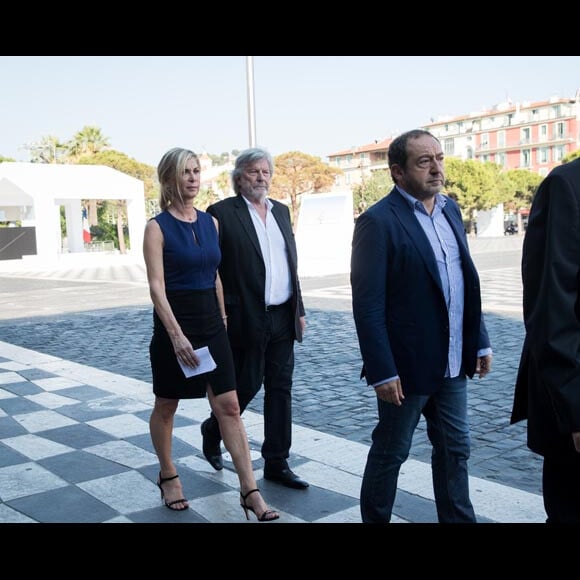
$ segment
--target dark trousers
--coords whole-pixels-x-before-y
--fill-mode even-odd
[[[547,515],[547,524],[569,523],[580,524],[580,453],[571,451],[569,457],[561,458],[544,457],[543,466],[543,493],[544,505]]]
[[[292,403],[291,394],[294,365],[294,347],[293,318],[292,309],[288,306],[266,313],[266,329],[262,345],[250,345],[246,348],[232,348],[236,375],[237,391],[241,412],[243,412],[259,391],[263,383],[264,389],[264,439],[261,451],[262,457],[273,468],[286,468],[291,445],[292,415]],[[207,435],[217,441],[221,439],[217,420],[212,413],[206,427]]]
[[[432,395],[407,395],[400,407],[377,399],[379,421],[372,433],[372,444],[369,450],[361,487],[360,502],[361,514],[363,523],[390,523],[400,469],[408,457],[415,429],[423,413],[426,420],[428,437],[433,447],[431,459],[433,486],[439,523],[474,523],[476,518],[469,494],[468,461],[470,454],[470,438],[467,409],[467,378],[463,375],[445,379],[443,386]]]

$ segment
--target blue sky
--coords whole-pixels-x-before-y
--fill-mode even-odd
[[[580,56],[253,56],[255,129],[257,144],[267,147],[274,155],[296,150],[326,159],[327,155],[382,139],[429,122],[431,118],[460,115],[489,108],[509,98],[514,102],[547,100],[552,96],[573,97],[580,86]],[[247,67],[247,56],[0,56],[0,155],[22,161],[30,160],[23,146],[53,135],[65,142],[86,125],[99,126],[113,148],[154,167],[164,152],[175,145],[215,154],[246,148],[250,143]]]

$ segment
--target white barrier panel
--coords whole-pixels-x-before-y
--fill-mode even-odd
[[[477,238],[496,237],[504,237],[504,208],[503,204],[499,204],[489,210],[480,210],[477,214]]]
[[[303,195],[295,234],[298,253],[298,272],[301,277],[349,273],[352,237],[354,225],[352,192],[349,190],[336,192]]]

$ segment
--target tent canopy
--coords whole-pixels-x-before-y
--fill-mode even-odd
[[[0,163],[0,205],[14,205],[5,202],[5,193],[18,190],[33,197],[40,196],[50,196],[61,199],[137,199],[144,198],[144,189],[142,181],[107,166],[93,165],[70,165],[15,162]]]
[[[0,209],[6,213],[12,208],[11,216],[19,206],[18,220],[29,226],[34,226],[36,230],[37,252],[39,256],[52,257],[60,252],[60,206],[65,204],[69,245],[69,250],[83,252],[82,230],[81,200],[125,200],[127,205],[130,245],[133,251],[141,251],[145,221],[145,205],[144,186],[142,181],[107,166],[95,165],[74,165],[9,162],[0,163]]]

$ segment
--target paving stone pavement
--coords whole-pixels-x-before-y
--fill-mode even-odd
[[[89,494],[101,509],[92,521],[175,521],[174,514],[153,506],[155,463],[146,426],[151,403],[148,351],[152,319],[144,267],[140,260],[119,256],[115,259],[95,258],[80,264],[0,264],[0,412],[0,466],[0,521],[35,512],[31,495],[18,491],[10,504],[3,483],[10,484],[3,470],[9,468],[10,478],[26,469],[26,462],[14,465],[2,455],[7,447],[42,466],[42,460],[58,472],[57,458],[72,453],[65,463],[77,458],[86,468],[95,455],[106,462],[102,476],[72,487]],[[377,419],[374,393],[359,380],[360,358],[351,311],[348,273],[331,276],[304,278],[302,284],[307,311],[307,330],[304,343],[297,345],[293,413],[294,423],[292,467],[312,483],[307,497],[264,481],[259,482],[270,502],[284,513],[285,522],[359,522],[358,491],[371,431]],[[471,472],[475,509],[482,522],[543,522],[541,498],[541,460],[527,449],[525,423],[509,425],[513,387],[523,336],[519,266],[522,238],[512,237],[469,241],[481,276],[485,316],[494,349],[493,373],[469,384],[469,412],[472,431]],[[205,399],[180,412],[181,425],[176,430],[186,484],[197,489],[191,521],[239,521],[235,475],[229,469],[216,475],[199,454],[199,423],[208,413]],[[402,470],[396,508],[397,522],[435,522],[429,467],[430,448],[422,421],[415,435],[410,457]],[[56,420],[50,411],[34,408],[39,414],[31,426],[18,423],[18,416],[33,412],[31,402],[69,414],[75,429],[91,427],[91,435],[78,451],[48,451],[45,459],[27,455],[36,443],[33,433],[47,430],[44,421]],[[262,398],[261,392],[244,414],[253,451],[254,463],[259,476]],[[106,489],[128,486],[133,494],[144,478],[152,496],[128,515],[122,498],[108,498]],[[143,456],[143,464],[117,469],[130,461],[131,452]],[[208,507],[208,497],[218,493],[223,508]],[[65,398],[76,391],[77,417]],[[40,510],[40,516],[50,521],[61,516]],[[117,417],[123,413],[130,417],[125,426]],[[54,439],[63,441],[64,434],[55,432]],[[56,431],[73,426],[57,424]],[[116,419],[106,420],[114,408]],[[51,394],[51,380],[58,385]],[[75,502],[74,493],[66,501]]]

